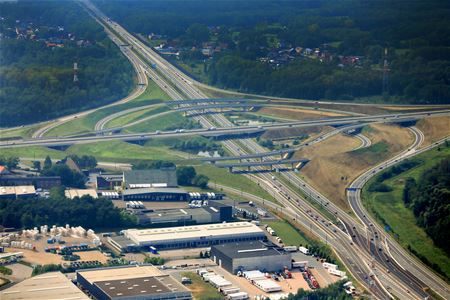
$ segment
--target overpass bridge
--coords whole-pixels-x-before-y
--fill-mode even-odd
[[[274,171],[273,170],[274,165],[291,165],[291,169],[297,169],[308,162],[310,161],[307,159],[281,159],[279,160],[272,160],[252,162],[229,163],[217,163],[216,166],[220,168],[228,168],[229,172],[233,173],[233,168],[247,168],[247,171],[251,171],[251,167],[269,166],[270,167],[270,171]]]
[[[218,161],[238,160],[241,164],[242,160],[258,158],[259,158],[262,163],[264,157],[266,157],[280,155],[280,159],[285,159],[285,155],[287,155],[295,152],[298,149],[280,149],[282,150],[277,150],[273,151],[260,153],[248,154],[237,156],[215,157],[211,157],[201,158],[198,160],[203,161],[210,162],[214,164]]]

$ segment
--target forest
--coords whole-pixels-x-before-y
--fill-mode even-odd
[[[49,199],[42,198],[26,199],[5,199],[0,202],[0,219],[2,227],[27,228],[44,225],[43,224],[64,226],[68,224],[94,229],[110,227],[113,224],[118,227],[124,227],[136,225],[130,215],[123,213],[117,208],[115,208],[110,200],[101,198],[95,199],[89,196],[84,196],[80,198],[70,199],[64,197],[64,188],[60,189],[56,188],[52,191]]]
[[[337,2],[332,0],[312,1],[277,1],[261,0],[256,6],[253,1],[219,0],[212,2],[192,1],[114,1],[96,0],[97,4],[110,16],[133,32],[147,35],[152,33],[165,36],[168,44],[180,48],[192,49],[179,56],[188,64],[204,64],[207,82],[216,86],[247,92],[298,98],[395,102],[400,103],[450,103],[450,3],[445,1],[391,1],[387,0],[375,1],[346,0]],[[297,48],[320,49],[324,55],[316,58],[299,56],[286,63],[273,65],[261,60],[273,54],[276,58],[280,52]],[[208,44],[221,45],[222,50],[209,59],[202,55],[200,49]],[[355,64],[342,63],[342,57],[358,59],[359,63]],[[385,84],[383,89],[383,68],[385,58],[387,63],[386,68]]]
[[[79,5],[71,1],[26,1],[10,2],[0,2],[1,17],[0,24],[0,127],[14,126],[41,121],[105,104],[119,99],[127,95],[133,87],[133,69],[127,59],[109,39],[101,26],[94,21]],[[78,63],[78,82],[74,82],[73,64]]]
[[[450,157],[441,161],[430,169],[423,173],[417,181],[410,177],[405,183],[405,187],[403,193],[403,200],[406,205],[411,208],[414,214],[417,218],[417,224],[425,229],[427,233],[433,240],[435,244],[450,254],[450,245],[448,241],[450,240]]]

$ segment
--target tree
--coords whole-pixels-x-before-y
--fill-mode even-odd
[[[17,168],[18,165],[20,161],[18,157],[12,156],[10,157],[8,157],[6,161],[6,165],[9,170],[11,170]]]
[[[50,156],[47,155],[44,161],[44,166],[43,170],[46,170],[51,168],[52,166],[52,161],[50,157]]]
[[[48,176],[60,176],[61,178],[61,182],[64,186],[71,187],[84,188],[85,186],[85,176],[82,174],[71,170],[68,166],[64,165],[58,165],[58,164],[43,170],[43,175]]]
[[[38,172],[42,171],[41,170],[41,162],[39,161],[33,161],[33,168]]]
[[[187,186],[192,185],[192,182],[196,175],[197,175],[195,169],[191,166],[181,166],[177,168],[176,173],[179,186],[180,185],[185,185]]]
[[[199,187],[203,189],[205,189],[208,187],[209,177],[208,177],[205,175],[199,174],[195,176],[192,181],[192,185]]]

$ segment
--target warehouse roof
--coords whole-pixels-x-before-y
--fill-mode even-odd
[[[76,197],[81,197],[85,195],[86,195],[90,196],[94,198],[98,198],[98,196],[97,192],[93,189],[68,189],[66,190],[65,191],[65,196],[68,198],[73,199]]]
[[[173,279],[168,275],[162,275],[160,276],[135,278],[124,280],[118,280],[95,282],[95,285],[102,290],[106,294],[112,298],[117,297],[134,296],[146,294],[148,295],[161,294],[165,294],[173,292],[187,292],[187,289]]]
[[[212,246],[213,249],[220,252],[224,255],[233,259],[237,258],[258,257],[270,256],[281,255],[286,255],[290,254],[280,248],[272,244],[259,241],[252,241],[250,242],[244,242],[224,244]]]
[[[1,186],[0,189],[0,196],[5,195],[15,195],[19,196],[24,195],[28,195],[35,194],[36,192],[34,186],[30,185],[28,186]]]
[[[4,300],[15,299],[33,300],[46,299],[60,299],[87,300],[91,299],[75,286],[66,276],[59,272],[50,272],[30,278],[0,292],[0,299]]]
[[[150,187],[146,188],[137,188],[127,189],[123,191],[123,196],[130,195],[148,194],[157,193],[163,193],[170,194],[168,193],[175,194],[186,194],[188,193],[184,190],[179,188],[157,188]]]
[[[182,292],[189,293],[188,290],[169,275],[164,274],[154,266],[145,265],[143,266],[134,266],[116,267],[88,270],[77,271],[77,275],[81,276],[90,284],[95,285],[111,298],[122,297],[127,297],[147,295],[164,294],[175,292]]]
[[[163,275],[160,270],[153,266],[128,266],[124,267],[102,268],[101,269],[85,270],[77,271],[77,274],[81,275],[85,280],[92,284],[95,282],[101,281],[122,280],[140,278]]]
[[[224,223],[203,225],[187,226],[166,228],[150,229],[145,229],[141,230],[135,229],[130,229],[125,231],[125,235],[137,244],[166,241],[188,239],[207,237],[213,236],[215,237],[220,236],[240,234],[264,234],[264,231],[254,224],[247,222],[236,222],[232,223]]]
[[[176,172],[174,168],[167,168],[163,169],[141,170],[124,171],[123,175],[123,179],[128,187],[131,185],[141,185],[148,184],[154,186],[160,186],[175,187],[178,185],[177,182]]]

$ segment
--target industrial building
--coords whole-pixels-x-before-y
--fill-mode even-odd
[[[189,193],[183,189],[177,188],[171,188],[165,187],[161,188],[153,187],[144,187],[142,188],[134,188],[126,189],[122,191],[122,196],[123,200],[128,201],[132,200],[143,201],[189,201]]]
[[[65,275],[60,272],[51,272],[35,276],[27,279],[15,285],[0,292],[0,299],[5,300],[21,299],[25,300],[64,299],[83,300],[89,300],[91,299],[72,283]]]
[[[93,189],[66,189],[65,192],[65,197],[71,199],[73,199],[77,197],[81,198],[83,196],[90,196],[95,199],[99,198],[97,192]]]
[[[123,231],[124,236],[114,237],[108,237],[109,244],[119,251],[126,252],[152,246],[159,250],[198,247],[206,247],[219,244],[237,242],[262,240],[266,239],[264,231],[253,223],[247,222],[236,222],[232,223],[224,223],[166,228],[150,229],[131,229]]]
[[[0,185],[5,186],[17,186],[32,185],[36,188],[46,189],[47,190],[61,185],[61,180],[60,176],[29,176],[27,177],[23,176],[9,175],[0,176]]]
[[[0,189],[0,199],[20,199],[31,198],[36,196],[36,191],[34,187],[35,186],[29,185],[27,186],[1,186]]]
[[[286,267],[290,269],[292,258],[290,253],[285,251],[281,248],[272,244],[259,241],[254,241],[250,242],[245,242],[233,243],[211,246],[211,259],[217,264],[231,273],[235,275],[238,271],[259,270],[266,272],[271,272],[283,270]]]
[[[92,175],[94,187],[98,190],[113,190],[117,187],[121,187],[123,179],[123,175],[105,174],[94,174],[96,175]]]
[[[207,206],[195,207],[180,209],[167,209],[152,211],[154,210],[129,208],[127,210],[132,212],[137,218],[139,225],[158,227],[169,226],[181,226],[212,223],[218,223],[232,220],[232,206],[223,204],[218,201],[209,201]]]
[[[174,188],[178,186],[176,172],[175,168],[166,168],[162,169],[142,170],[123,171],[123,185],[126,189],[143,188]]]
[[[168,300],[172,299],[181,300],[187,300],[192,299],[191,293],[182,285],[169,275],[164,274],[154,266],[143,265],[145,266],[130,266],[83,270],[77,271],[76,275],[77,279],[77,284],[94,296],[98,300],[133,299],[137,300],[141,299],[150,300],[163,299]]]

